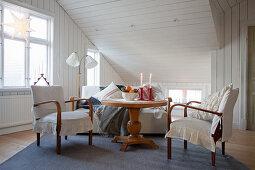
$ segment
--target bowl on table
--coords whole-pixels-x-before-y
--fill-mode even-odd
[[[138,97],[138,93],[132,93],[126,92],[122,92],[122,97],[127,101],[133,101]]]

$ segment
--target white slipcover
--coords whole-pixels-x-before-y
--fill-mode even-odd
[[[196,145],[200,145],[214,152],[215,150],[215,144],[212,137],[210,132],[211,128],[211,122],[198,119],[194,118],[186,117],[182,119],[180,119],[175,121],[170,124],[170,131],[167,132],[166,137],[177,138],[181,139],[186,140]]]
[[[93,125],[91,119],[89,115],[89,109],[81,109],[74,111],[66,111],[66,106],[63,93],[63,88],[60,86],[31,86],[33,99],[33,104],[47,101],[51,100],[55,100],[59,102],[61,107],[61,125],[60,136],[76,135],[77,133],[81,133],[89,131],[93,129]],[[33,129],[36,133],[49,133],[56,134],[57,124],[57,107],[53,102],[48,104],[43,104],[36,107],[31,107],[34,114]]]
[[[89,115],[89,111],[86,109],[80,110],[82,109],[72,112],[61,112],[61,127],[60,136],[64,136],[75,135],[78,133],[81,133],[89,131],[93,129],[93,125],[91,121],[91,119]],[[40,119],[36,121],[34,121],[34,126],[33,130],[38,133],[50,133],[56,135],[57,123],[57,112],[55,112],[47,115]]]
[[[215,152],[215,143],[212,136],[221,120],[221,117],[217,116],[215,116],[212,122],[210,121],[202,120],[194,118],[187,117],[175,121],[170,124],[170,129],[167,133],[165,137],[178,138],[189,141],[193,144],[200,145],[204,147],[213,152]],[[235,104],[238,96],[239,90],[240,89],[228,89],[224,95],[222,99],[218,109],[217,112],[222,113],[222,123],[223,127],[222,132],[222,142],[224,142],[231,138],[232,132],[233,110]]]
[[[34,104],[37,103],[53,100],[54,100],[58,101],[61,107],[61,111],[66,111],[66,107],[63,92],[63,88],[60,86],[31,86],[33,101]],[[36,118],[40,118],[45,116],[51,113],[53,113],[57,111],[57,108],[55,104],[53,103],[49,103],[41,105],[40,105],[36,107],[32,107],[32,110]]]

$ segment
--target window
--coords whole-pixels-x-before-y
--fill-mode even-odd
[[[99,68],[100,68],[99,64],[100,66],[99,61],[100,63],[99,58],[99,53],[97,51],[93,50],[88,50],[87,55],[91,56],[94,59],[98,62],[98,65],[95,67],[91,69],[87,69],[87,85],[89,86],[100,85],[99,78],[100,71]]]
[[[171,97],[174,103],[186,103],[190,101],[201,101],[202,99],[202,90],[198,89],[170,89],[169,92],[169,97]]]
[[[14,32],[13,28],[3,24],[0,30],[1,34],[0,43],[1,47],[0,54],[0,70],[1,87],[5,87],[9,88],[14,87],[28,87],[34,83],[40,76],[40,74],[44,74],[47,79],[50,79],[49,75],[50,67],[50,30],[50,18],[46,16],[45,17],[39,16],[36,13],[16,11],[8,7],[2,6],[0,4],[0,18],[1,23],[14,23],[14,21],[11,13],[13,13],[16,17],[21,18],[25,16],[29,19],[31,19],[30,23],[30,27],[36,31],[27,33],[28,37],[28,42],[20,35],[13,36]]]
[[[187,101],[201,101],[202,97],[202,91],[200,90],[186,90],[186,97]]]
[[[169,97],[172,97],[173,102],[178,103],[183,103],[183,90],[169,90]]]

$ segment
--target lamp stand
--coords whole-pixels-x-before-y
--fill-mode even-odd
[[[81,95],[80,92],[81,94],[80,89],[80,78],[81,74],[80,69],[80,64],[79,66],[79,71],[78,76],[79,74],[78,83],[78,96],[80,99]]]
[[[81,97],[80,90],[80,76],[81,74],[79,72],[79,80],[78,84],[79,82],[78,89],[78,97],[80,98]]]

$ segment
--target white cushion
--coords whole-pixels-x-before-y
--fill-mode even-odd
[[[175,121],[170,124],[170,131],[167,132],[166,137],[177,138],[181,139],[186,140],[196,145],[200,145],[214,152],[215,152],[215,147],[216,147],[212,136],[211,135],[210,131],[211,127],[211,122],[207,121],[201,120],[194,118],[184,117],[186,118],[180,119]]]
[[[122,93],[118,87],[112,82],[110,85],[103,90],[94,95],[93,97],[98,99],[100,101],[110,98],[117,99],[121,99],[122,97]]]
[[[199,107],[200,108],[212,111],[218,111],[219,106],[224,95],[228,89],[232,89],[232,84],[229,85],[224,87],[221,91],[222,92],[217,92],[210,95],[203,101]],[[201,111],[199,111],[195,110],[189,114],[189,117],[191,117],[203,120],[212,121],[214,117],[214,114],[209,113]]]
[[[82,86],[82,98],[84,98],[88,99],[92,96],[98,93],[99,91],[100,93],[100,86]]]
[[[37,103],[53,100],[54,100],[58,101],[61,107],[61,111],[66,111],[66,107],[63,92],[63,88],[60,86],[31,86],[33,101],[34,104]],[[33,111],[34,114],[36,118],[40,118],[46,116],[46,115],[57,111],[57,108],[55,104],[53,103],[49,103],[47,104],[43,104],[36,107],[32,107]]]
[[[165,98],[164,94],[160,85],[158,84],[153,84],[152,87],[152,94],[154,99],[157,100],[164,100]]]
[[[222,121],[223,127],[222,137],[222,141],[227,141],[231,138],[232,134],[233,116],[233,110],[238,97],[239,91],[239,89],[237,88],[235,89],[230,89],[229,93],[226,93],[224,96],[224,98],[221,103],[219,107],[219,112],[223,113]]]
[[[77,133],[81,133],[89,131],[93,129],[93,125],[91,119],[89,115],[89,110],[87,109],[80,109],[73,112],[62,112],[61,115],[61,127],[60,136],[76,135]],[[34,126],[33,130],[38,133],[51,133],[56,135],[57,123],[57,114],[56,112],[47,115],[36,121],[34,121]]]

